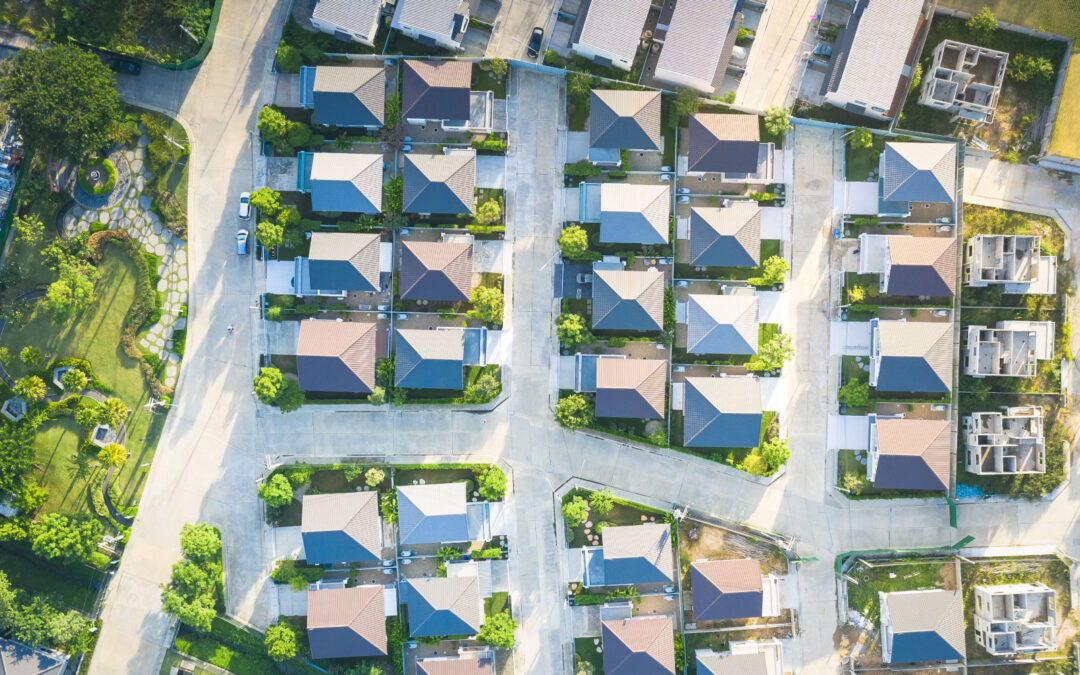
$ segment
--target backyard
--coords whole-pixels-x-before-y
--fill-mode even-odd
[[[949,590],[957,587],[952,561],[909,558],[900,560],[877,561],[857,560],[846,575],[847,581],[848,608],[858,612],[869,622],[876,623],[880,615],[879,592],[903,591],[941,588]]]
[[[612,498],[613,504],[609,513],[601,515],[593,509],[591,503],[588,519],[580,524],[573,526],[567,523],[568,548],[578,548],[589,545],[587,529],[591,531],[601,524],[605,525],[639,525],[645,522],[666,522],[670,516],[665,512],[618,498]],[[593,494],[591,490],[577,488],[567,493],[562,499],[563,505],[580,496],[588,502]]]

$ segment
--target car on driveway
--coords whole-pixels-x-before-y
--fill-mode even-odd
[[[538,57],[544,33],[544,29],[540,27],[535,27],[533,31],[527,47],[527,53],[530,58],[534,58]]]
[[[141,70],[141,63],[132,60],[116,57],[103,57],[104,64],[115,72],[134,75],[138,75]]]
[[[239,217],[242,219],[247,219],[250,215],[250,192],[244,192],[240,194]]]
[[[237,254],[240,255],[246,255],[248,252],[248,247],[249,231],[245,229],[242,229],[237,232],[236,236]]]

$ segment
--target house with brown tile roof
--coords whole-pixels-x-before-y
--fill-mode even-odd
[[[689,264],[696,266],[715,267],[758,267],[761,263],[761,209],[755,201],[740,201],[724,207],[692,207],[689,222]]]
[[[662,147],[660,123],[661,119],[661,93],[656,91],[620,90],[593,89],[591,93],[588,125],[591,149],[625,149],[641,151],[659,151]]]
[[[688,123],[688,161],[686,174],[691,176],[709,173],[756,174],[759,169],[762,146],[760,139],[759,121],[757,116],[731,113],[698,113],[690,115]]]
[[[470,214],[474,213],[476,178],[476,151],[471,149],[456,149],[440,154],[404,154],[403,183],[403,212],[419,214]]]
[[[780,614],[778,579],[774,575],[762,576],[760,561],[752,559],[697,560],[690,565],[690,583],[692,594],[693,617],[695,622],[775,616]]]
[[[880,274],[880,292],[892,295],[947,297],[955,295],[958,266],[958,243],[955,237],[936,237],[900,235],[886,235],[863,233],[859,235],[859,274]]]
[[[477,652],[469,652],[451,656],[438,656],[416,659],[416,675],[494,675],[495,669],[495,657],[492,651]]]
[[[674,648],[673,623],[669,616],[641,616],[632,618],[602,621],[601,629],[604,671],[605,675],[674,675],[676,671]]]
[[[328,296],[344,297],[349,291],[372,293],[380,291],[381,287],[380,271],[381,235],[374,233],[312,232],[308,256],[299,256],[295,259],[294,268],[296,295],[301,296]]]
[[[399,292],[402,299],[456,302],[470,301],[473,270],[473,245],[471,241],[407,241],[402,241],[399,269]]]
[[[451,60],[435,61],[407,59],[402,62],[402,90],[401,117],[412,124],[422,124],[427,121],[468,121],[470,117],[470,98],[472,71],[470,62]],[[416,0],[410,0],[410,4],[420,5]]]
[[[942,491],[949,490],[951,464],[951,443],[954,435],[949,420],[886,418],[871,414],[869,428],[867,477],[876,488],[908,490]]]
[[[307,631],[313,658],[344,658],[387,656],[386,617],[384,598],[384,587],[377,585],[361,585],[350,588],[329,588],[308,591]]]
[[[375,323],[361,322],[343,322],[324,320],[306,320],[300,322],[299,338],[297,346],[297,368],[300,388],[305,391],[320,391],[364,394],[372,391],[375,385],[375,368],[377,356],[377,328]]]
[[[596,366],[596,417],[659,419],[664,418],[666,411],[665,397],[667,378],[667,361],[659,359],[599,359]]]
[[[301,532],[306,563],[318,565],[377,561],[381,559],[383,535],[382,520],[379,512],[378,493],[374,491],[308,495],[302,498],[302,517]]]

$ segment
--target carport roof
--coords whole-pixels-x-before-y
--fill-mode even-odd
[[[410,637],[458,635],[474,635],[479,632],[482,622],[478,576],[467,576],[415,578],[407,580],[408,588],[407,602]]]
[[[656,91],[616,90],[593,89],[591,93],[589,122],[590,148],[603,148],[645,150],[660,150],[661,93]]]
[[[706,653],[702,650],[697,650],[695,654],[697,662],[697,675],[769,675],[768,663],[765,653],[761,651],[733,654],[729,652],[723,653],[710,652]]]
[[[352,393],[371,393],[375,383],[375,363],[377,356],[377,328],[375,323],[363,322],[343,322],[324,320],[305,320],[300,323],[297,350],[297,367],[300,390]]]
[[[878,461],[874,482],[874,487],[915,490],[947,490],[950,480],[951,424],[949,420],[877,419],[872,418],[876,429]]]
[[[691,265],[733,267],[755,267],[760,265],[760,254],[761,210],[756,202],[736,202],[728,207],[692,207],[690,219],[690,245],[689,260]]]
[[[379,560],[382,554],[381,520],[378,508],[378,493],[374,491],[310,495],[305,495],[302,501],[302,524],[301,529],[306,560],[311,564],[328,564]]]
[[[907,663],[964,659],[966,654],[962,597],[959,591],[938,589],[886,593],[882,599],[883,613],[888,615],[889,623],[883,626],[883,632],[892,633],[892,649],[889,663]]]
[[[337,588],[313,590],[308,590],[308,605],[307,628],[313,658],[336,658],[385,656],[387,652],[383,587],[378,585],[361,585],[350,588]]]
[[[956,171],[956,145],[948,142],[887,142],[883,153],[882,201],[950,203],[954,202]]]
[[[688,295],[687,338],[687,351],[696,354],[731,354],[748,355],[757,353],[759,332],[758,315],[758,299],[755,294],[740,294],[727,295],[693,294]]]
[[[730,560],[700,561],[691,563],[690,570],[694,621],[720,620],[742,618],[754,618],[762,616],[763,592],[760,562],[752,559],[734,559]]]
[[[684,416],[684,445],[688,447],[756,447],[760,444],[762,417],[760,382],[754,377],[685,377]]]
[[[473,243],[440,241],[403,241],[401,250],[400,285],[400,297],[407,299],[450,301],[469,301],[473,275]]]
[[[464,482],[398,486],[399,535],[402,544],[428,544],[462,542],[469,541],[466,499],[466,486]]]
[[[760,138],[758,116],[729,113],[699,113],[690,115],[688,128],[689,142],[688,170],[692,172],[739,173],[754,174],[758,169]]]
[[[601,187],[601,208],[599,241],[607,243],[667,244],[669,239],[670,194],[666,185],[656,185],[621,183],[604,183]]]
[[[314,110],[312,120],[315,124],[345,126],[382,126],[384,121],[386,80],[384,68],[380,65],[334,66],[316,66],[313,88]],[[328,1],[321,0],[315,12]]]
[[[464,360],[464,331],[457,329],[431,330],[398,328],[395,345],[395,385],[405,388],[458,390],[462,388]]]
[[[675,662],[672,620],[667,616],[643,616],[627,619],[602,621],[603,666],[605,675],[675,675]]]
[[[887,293],[891,295],[932,296],[954,296],[955,290],[958,258],[956,237],[917,237],[891,236],[887,238],[889,257],[889,279]]]
[[[596,417],[609,417],[653,419],[663,418],[665,414],[665,401],[667,361],[659,359],[623,359],[603,358],[596,361]]]
[[[454,60],[432,61],[405,59],[403,63],[402,119],[426,119],[464,121],[470,120],[470,93],[472,73],[472,63]],[[423,8],[425,4],[410,0],[407,4]],[[460,5],[456,0],[452,4]],[[399,12],[405,12],[403,7]]]
[[[367,233],[315,232],[311,235],[308,261],[306,266],[308,279],[306,285],[309,289],[329,291],[353,291],[374,292],[380,288],[380,276],[379,263],[381,238],[379,234]]]
[[[311,195],[312,211],[376,214],[382,210],[382,155],[371,153],[317,153],[311,153],[310,171],[308,186]]]
[[[635,271],[594,269],[592,318],[594,328],[602,330],[630,330],[646,332],[662,330],[664,285],[664,275],[656,270]]]
[[[407,213],[456,214],[473,214],[474,202],[476,159],[475,149],[463,150],[454,150],[448,153],[435,155],[413,154],[404,154],[403,185],[403,211]]]
[[[881,358],[877,367],[876,389],[883,391],[925,392],[931,393],[946,392],[951,390],[953,354],[953,330],[950,322],[889,321],[874,319],[872,323],[872,341],[876,337],[880,344],[876,346]],[[876,350],[872,344],[872,354]]]

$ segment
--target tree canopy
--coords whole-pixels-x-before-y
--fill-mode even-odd
[[[31,535],[33,539],[32,546],[34,554],[50,559],[61,559],[69,561],[85,561],[90,558],[102,536],[104,529],[100,521],[88,515],[82,515],[69,518],[57,513],[49,513],[44,516],[40,522],[32,527]]]
[[[186,523],[182,528],[180,538],[181,550],[186,558],[196,562],[206,562],[218,560],[222,549],[222,543],[220,534],[217,529],[206,523],[194,524]]]
[[[0,95],[7,103],[9,116],[13,119],[27,146],[50,157],[80,160],[109,143],[109,133],[120,116],[121,106],[113,74],[95,54],[69,44],[58,44],[42,49],[21,49],[14,59],[5,65],[0,76]]]
[[[267,653],[274,661],[281,662],[294,658],[297,654],[298,642],[295,629],[287,622],[282,620],[267,629],[264,640]]]
[[[577,225],[573,225],[562,229],[559,236],[558,241],[562,255],[568,258],[579,258],[587,252],[588,248],[588,234],[584,229]]]
[[[512,649],[515,642],[514,633],[519,623],[510,617],[509,611],[504,610],[503,612],[490,616],[485,620],[477,637],[478,640],[499,649]]]
[[[560,399],[557,404],[555,414],[556,419],[560,424],[569,429],[574,430],[584,427],[592,422],[595,415],[593,405],[582,394],[571,394]]]
[[[264,483],[258,487],[258,496],[269,506],[273,508],[279,508],[288,504],[293,500],[293,489],[287,478],[283,475],[279,473],[273,475]]]
[[[98,459],[106,466],[118,467],[123,465],[127,460],[130,454],[123,445],[116,443],[112,443],[103,447],[98,453]]]

